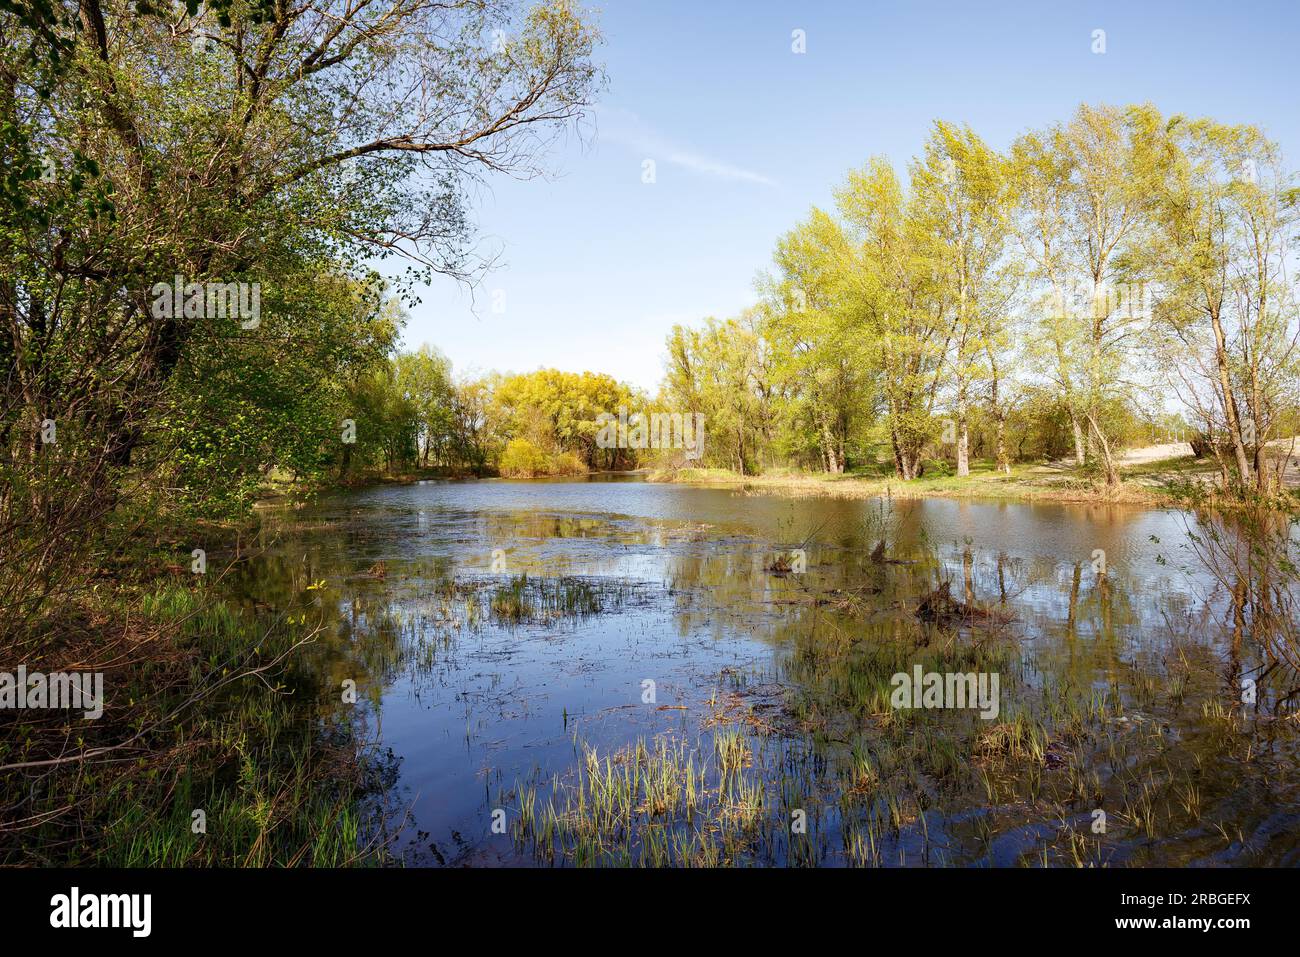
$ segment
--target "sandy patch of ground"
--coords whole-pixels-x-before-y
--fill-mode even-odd
[[[1138,466],[1154,462],[1191,457],[1193,453],[1190,443],[1167,443],[1126,450],[1118,458],[1118,463],[1121,467]],[[1275,462],[1279,459],[1286,459],[1283,474],[1283,484],[1290,488],[1300,487],[1300,437],[1271,440],[1267,445],[1267,456]],[[1204,474],[1189,476],[1202,481],[1217,481],[1217,470],[1207,470]],[[1206,460],[1207,465],[1214,463],[1211,458]]]
[[[1192,456],[1193,452],[1190,443],[1183,442],[1152,445],[1139,448],[1125,450],[1118,458],[1118,464],[1122,466],[1130,466],[1146,464],[1150,462]]]

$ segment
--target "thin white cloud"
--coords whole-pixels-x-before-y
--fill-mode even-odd
[[[638,151],[646,158],[662,161],[703,175],[730,181],[748,182],[766,186],[776,186],[775,181],[760,173],[689,150],[672,143],[648,127],[636,114],[622,109],[605,107],[597,110],[600,137]]]
[[[761,174],[702,156],[680,151],[673,151],[664,156],[667,162],[701,173],[725,179],[752,182],[769,186],[776,185],[774,181]]]

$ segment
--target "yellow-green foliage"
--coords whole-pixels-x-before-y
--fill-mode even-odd
[[[500,458],[499,471],[504,477],[534,477],[548,473],[547,459],[543,452],[526,439],[512,439],[507,444]]]
[[[588,473],[588,468],[579,456],[571,452],[562,452],[551,457],[548,464],[549,474],[558,475],[582,475]]]

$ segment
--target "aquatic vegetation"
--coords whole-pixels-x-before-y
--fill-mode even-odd
[[[599,614],[604,608],[606,603],[613,608],[625,595],[621,588],[604,588],[589,582],[574,578],[546,579],[530,578],[524,573],[492,591],[489,607],[494,620],[511,624],[552,620],[563,617]]]
[[[341,715],[322,723],[298,703],[315,699],[321,689],[301,654],[314,635],[301,621],[245,615],[204,588],[164,584],[144,593],[128,617],[137,629],[124,640],[138,649],[165,636],[170,654],[147,659],[132,676],[111,672],[104,721],[88,723],[75,742],[86,758],[72,764],[66,734],[54,729],[65,762],[40,750],[46,734],[29,734],[24,750],[0,749],[0,764],[9,764],[0,793],[5,808],[20,808],[31,825],[16,832],[0,829],[0,858],[10,863],[55,860],[100,866],[335,866],[383,862],[386,849],[363,836],[378,809],[363,799],[382,769],[361,748],[359,729]]]
[[[518,784],[514,793],[523,796],[513,836],[520,849],[543,862],[569,862],[577,865],[710,866],[738,862],[752,852],[763,807],[762,789],[747,762],[748,748],[739,732],[723,732],[714,738],[715,761],[699,740],[693,744],[659,738],[648,746],[643,739],[603,757],[587,746],[575,782],[555,781],[544,811],[535,811],[536,785]]]
[[[493,513],[486,526],[496,534],[536,537],[482,541],[478,512],[446,531],[449,552],[411,557],[387,541],[287,565],[295,584],[285,589],[301,615],[339,629],[311,653],[327,684],[353,674],[399,753],[420,754],[431,736],[473,754],[474,766],[429,803],[408,788],[411,824],[398,830],[407,863],[569,866],[901,865],[1096,866],[1202,863],[1278,863],[1300,855],[1286,825],[1300,796],[1300,732],[1282,700],[1286,688],[1257,628],[1236,626],[1230,590],[1192,590],[1172,576],[1196,574],[1150,558],[1177,555],[1176,520],[1146,519],[1132,546],[1101,540],[1112,560],[1102,573],[1084,552],[1074,561],[968,535],[936,534],[916,515],[957,514],[955,504],[840,505],[848,521],[826,525],[828,502],[743,499],[746,510],[769,508],[775,518],[762,538],[742,535],[711,509],[737,500],[708,490],[642,485],[652,494],[701,496],[697,522],[666,526],[631,518]],[[989,719],[966,707],[894,707],[893,678],[919,668],[924,675],[998,675],[998,713]],[[777,574],[773,557],[793,555],[792,543],[804,546],[806,568]],[[484,555],[509,543],[509,573],[489,573]],[[1042,519],[1047,536],[1080,514],[1054,506]],[[509,833],[499,836],[482,825],[496,808],[506,809]],[[1258,679],[1259,707],[1241,702],[1241,676]],[[358,574],[379,561],[388,569],[382,581]],[[986,538],[1004,517],[991,506]],[[644,697],[644,679],[653,677],[658,696]]]

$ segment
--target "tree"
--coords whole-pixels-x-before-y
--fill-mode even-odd
[[[1223,471],[1243,495],[1250,488],[1264,495],[1281,480],[1268,470],[1265,450],[1284,412],[1296,403],[1297,306],[1286,268],[1297,239],[1297,191],[1276,147],[1257,128],[1175,116],[1166,122],[1148,107],[1139,116],[1149,141],[1151,210],[1157,229],[1145,263],[1158,278],[1156,329],[1163,364],[1175,388],[1202,423]]]
[[[639,410],[640,400],[631,389],[607,375],[587,372],[573,373],[544,368],[532,373],[506,376],[495,385],[492,398],[504,439],[523,438],[546,455],[573,453],[588,467],[616,468],[631,465],[635,458],[634,450],[615,448],[601,449],[596,442],[601,414],[617,416],[622,408],[630,414]]]
[[[921,476],[924,449],[932,434],[934,410],[940,386],[940,377],[950,340],[952,310],[946,286],[932,256],[932,224],[925,208],[905,193],[893,169],[883,159],[872,160],[863,170],[852,172],[836,196],[838,208],[857,252],[845,288],[856,314],[858,326],[881,374],[885,419],[897,475],[905,481]]]
[[[598,38],[586,16],[567,0],[548,0],[523,11],[507,0],[309,0],[300,4],[218,2],[209,10],[111,0],[80,0],[73,18],[54,6],[9,5],[0,14],[0,134],[6,146],[0,188],[0,453],[13,464],[0,483],[0,562],[8,576],[0,595],[21,595],[28,611],[52,591],[54,571],[73,569],[116,508],[122,488],[164,487],[181,408],[204,414],[235,412],[234,393],[204,397],[205,388],[241,389],[220,358],[264,369],[319,332],[309,311],[311,278],[343,279],[353,301],[328,314],[359,337],[314,354],[326,378],[346,381],[381,336],[354,323],[383,322],[371,260],[402,255],[412,266],[388,293],[410,302],[414,283],[436,271],[469,280],[480,271],[464,200],[471,184],[488,172],[536,174],[547,142],[583,112],[601,79],[591,56]],[[281,418],[240,414],[239,425],[204,423],[188,446],[195,476],[219,435],[238,436],[248,454],[221,453],[229,490],[277,462],[301,467],[303,450]],[[188,292],[214,283],[255,290],[282,314],[256,327],[211,312]],[[175,281],[186,294],[184,308],[159,309],[155,289]],[[59,443],[39,440],[44,422],[58,423]],[[260,383],[268,390],[284,386],[282,368]]]
[[[699,331],[675,324],[668,337],[668,364],[659,403],[671,412],[683,415],[703,414],[708,436],[704,451],[705,461],[731,468],[743,475],[752,474],[764,452],[760,438],[765,434],[764,421],[769,415],[763,399],[768,391],[760,379],[763,368],[761,356],[763,347],[755,314],[748,313],[740,318],[720,321],[710,316]]]
[[[1134,250],[1142,244],[1145,228],[1141,135],[1136,112],[1110,107],[1083,106],[1069,122],[1020,138],[1013,148],[1013,163],[1018,181],[1020,239],[1040,283],[1046,284],[1045,341],[1054,353],[1056,377],[1070,412],[1076,436],[1076,458],[1082,459],[1085,447],[1098,457],[1108,485],[1118,484],[1118,473],[1103,413],[1110,400],[1124,397],[1130,340],[1141,330],[1142,312],[1136,292],[1140,278],[1134,266]]]
[[[770,353],[771,374],[755,374],[754,382],[760,389],[767,381],[781,395],[786,428],[785,447],[800,457],[810,457],[831,475],[844,472],[848,458],[847,448],[870,416],[874,364],[855,325],[856,315],[846,294],[846,283],[855,255],[841,225],[823,211],[815,208],[807,221],[780,239],[774,257],[778,273],[761,284],[765,295],[760,324],[762,341]],[[763,403],[771,406],[773,397],[769,391]]]
[[[449,360],[431,346],[425,345],[415,352],[399,354],[395,360],[398,387],[415,409],[420,448],[420,465],[428,467],[431,460],[440,465],[452,464],[456,439],[455,420],[456,393]]]
[[[1013,291],[1014,272],[1007,256],[1009,229],[1008,201],[1009,191],[1004,161],[970,129],[939,121],[935,125],[923,159],[913,164],[911,179],[918,216],[926,225],[927,255],[946,289],[945,298],[951,305],[948,364],[954,395],[957,476],[969,475],[970,408],[974,392],[981,383],[989,384],[991,409],[998,429],[998,463],[1005,468],[1005,411],[1001,406],[999,358],[1007,343],[1004,333]]]

